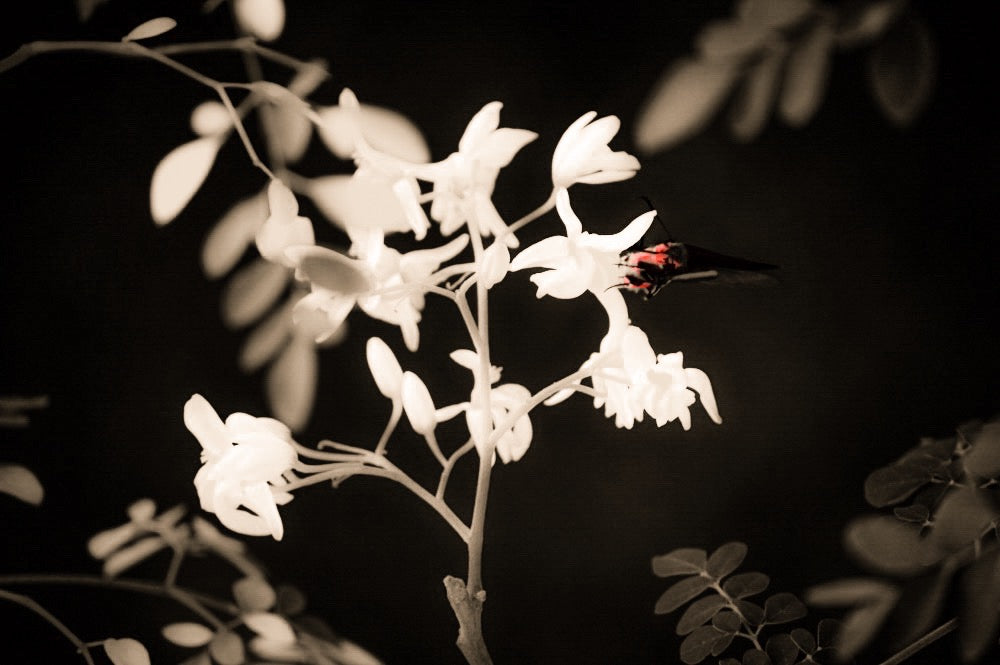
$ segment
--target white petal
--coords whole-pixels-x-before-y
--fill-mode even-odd
[[[400,258],[399,270],[405,280],[412,281],[423,279],[427,277],[443,263],[455,257],[465,249],[469,241],[468,234],[463,234],[443,245],[433,248],[408,252]]]
[[[483,254],[481,267],[478,272],[480,281],[486,289],[490,289],[504,279],[510,267],[510,254],[506,244],[500,241],[496,241],[487,248]]]
[[[286,254],[296,268],[296,277],[332,293],[348,296],[354,296],[370,291],[374,288],[375,278],[368,266],[362,261],[348,257],[338,252],[318,246],[298,246],[287,249]]]
[[[194,435],[205,450],[211,454],[223,454],[232,446],[228,431],[217,413],[207,400],[199,394],[194,394],[186,403],[184,409],[184,423],[188,430]]]
[[[538,286],[537,298],[548,295],[561,299],[574,299],[586,292],[588,284],[571,271],[567,270],[551,270],[531,275],[530,280]]]
[[[538,134],[529,130],[509,128],[500,128],[490,134],[476,152],[476,158],[481,164],[496,168],[506,167],[523,147],[537,138]]]
[[[287,163],[293,163],[299,161],[307,150],[312,133],[312,121],[306,114],[298,103],[284,101],[271,106],[266,106],[260,109],[264,123],[266,137],[272,150],[283,157]]]
[[[494,101],[487,104],[473,116],[466,128],[459,142],[459,153],[471,154],[486,138],[492,132],[499,127],[499,115],[503,105],[498,101]]]
[[[267,525],[270,533],[275,540],[280,541],[283,536],[283,526],[271,488],[264,482],[245,486],[244,494],[246,506],[259,515]]]
[[[398,361],[392,351],[382,339],[377,337],[371,337],[366,344],[366,355],[368,364],[373,377],[379,390],[385,397],[394,401],[400,399],[401,395],[403,373]]]
[[[566,228],[568,237],[571,238],[580,234],[582,230],[582,224],[570,205],[568,189],[562,188],[557,191],[556,203],[557,211]]]
[[[426,236],[426,232],[430,227],[430,223],[418,199],[420,191],[416,181],[410,178],[404,178],[396,181],[392,184],[392,190],[399,202],[403,210],[405,219],[414,233],[416,240],[421,240]]]
[[[552,176],[554,182],[564,179],[566,175],[563,171],[568,167],[565,161],[567,153],[574,147],[584,127],[597,116],[597,112],[591,111],[586,113],[576,120],[562,135],[553,154],[552,167]]]
[[[709,378],[702,370],[694,368],[686,368],[684,371],[690,388],[697,391],[702,404],[711,419],[717,424],[722,424],[722,419],[717,406],[714,394]]]
[[[633,246],[643,238],[658,213],[654,210],[643,214],[636,218],[626,227],[621,231],[612,235],[606,235],[586,234],[580,245],[595,249],[599,251],[617,254]]]
[[[256,233],[255,240],[257,249],[263,257],[272,262],[288,267],[293,267],[293,262],[285,253],[286,249],[293,246],[315,244],[315,237],[311,221],[305,217],[296,217],[287,221],[272,217],[267,220]]]
[[[510,268],[512,272],[524,269],[541,267],[552,268],[559,262],[564,261],[569,252],[569,243],[567,238],[563,236],[554,236],[544,239],[520,251],[511,262]]]
[[[242,615],[242,619],[246,626],[265,639],[277,643],[293,643],[297,640],[294,631],[289,623],[282,617],[276,614],[263,612],[249,612]]]

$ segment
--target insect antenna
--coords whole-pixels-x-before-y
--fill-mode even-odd
[[[655,218],[663,230],[666,236],[667,242],[673,242],[672,236],[661,218],[658,213]],[[647,205],[651,211],[655,211],[658,209],[647,196],[644,195],[640,197]]]

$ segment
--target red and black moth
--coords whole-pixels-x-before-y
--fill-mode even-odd
[[[621,284],[614,286],[642,295],[644,299],[651,299],[672,281],[718,280],[734,282],[751,281],[763,276],[763,271],[776,270],[778,266],[722,254],[689,244],[669,240],[640,249],[636,247],[621,253],[621,266],[625,269]],[[650,208],[655,209],[647,199]]]

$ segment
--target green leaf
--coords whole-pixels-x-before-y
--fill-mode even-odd
[[[677,635],[686,635],[713,618],[727,603],[726,599],[717,595],[712,595],[697,600],[688,607],[678,622],[676,629]]]
[[[766,652],[770,658],[774,665],[793,665],[800,651],[795,642],[789,634],[783,633],[779,633],[768,639],[765,648]]]
[[[672,612],[707,589],[711,583],[709,579],[702,577],[690,577],[674,584],[658,599],[654,611],[657,615]]]
[[[20,465],[0,464],[0,491],[32,505],[40,505],[44,497],[44,489],[34,473],[25,467]]]
[[[178,623],[173,623],[163,627],[162,632],[163,637],[168,641],[174,644],[185,647],[199,647],[209,643],[213,636],[213,631],[204,625],[192,622],[182,622]]]
[[[693,548],[681,548],[653,558],[652,563],[653,573],[660,577],[667,577],[681,575],[696,575],[706,570],[707,556],[705,550]]]
[[[745,558],[748,549],[746,544],[734,541],[723,545],[716,549],[709,558],[706,565],[706,570],[714,579],[719,580],[738,568]]]
[[[140,642],[134,639],[128,638],[116,639],[110,638],[103,641],[103,645],[107,655],[114,665],[150,665],[150,658],[147,650]]]
[[[870,53],[868,64],[868,80],[873,95],[880,108],[891,122],[901,128],[911,124],[929,100],[935,83],[937,63],[936,47],[926,24],[911,14],[900,18],[886,34],[884,39]]]
[[[807,654],[811,654],[815,652],[817,647],[817,643],[812,633],[805,629],[797,628],[791,631],[791,638],[802,652]]]
[[[147,21],[136,27],[121,39],[124,42],[135,41],[152,38],[165,33],[173,29],[177,24],[174,19],[167,17],[159,17]]]
[[[724,591],[732,597],[737,599],[752,596],[765,590],[768,586],[770,581],[768,576],[759,572],[748,572],[735,575],[726,580],[722,586]]]
[[[1000,421],[994,421],[984,425],[972,440],[972,448],[964,457],[964,464],[967,471],[980,478],[994,478],[1000,475]]]
[[[727,97],[741,71],[740,63],[730,60],[683,59],[666,71],[642,107],[635,125],[635,142],[641,151],[651,153],[668,148],[688,138],[706,126]]]
[[[855,558],[860,564],[877,572],[893,575],[909,576],[925,571],[927,558],[924,553],[929,549],[919,534],[919,528],[915,525],[902,523],[890,516],[875,515],[858,518],[849,523],[844,532],[844,546],[849,555]]]
[[[1000,550],[994,549],[969,566],[962,578],[963,602],[960,610],[959,637],[963,662],[977,662],[992,644],[996,642],[998,630],[1000,626],[1000,612],[996,611],[1000,603]]]
[[[913,465],[896,464],[878,469],[865,479],[864,490],[866,500],[875,507],[883,507],[903,501],[910,496],[918,489],[930,481],[933,473]]]
[[[742,665],[772,665],[771,660],[765,651],[757,649],[752,649],[744,652],[742,660]]]
[[[248,611],[267,611],[275,604],[277,596],[274,590],[264,579],[257,577],[245,577],[233,583],[233,596],[239,608]]]
[[[777,624],[784,623],[796,620],[806,616],[807,610],[805,606],[794,594],[783,592],[769,597],[765,603],[764,614],[764,621],[769,624]]]
[[[786,123],[793,127],[801,127],[811,119],[819,107],[825,92],[830,68],[829,63],[833,45],[834,31],[830,21],[819,20],[791,50],[786,64],[784,82],[778,105],[778,113]]]
[[[712,624],[721,631],[734,633],[740,630],[742,622],[738,614],[731,610],[725,610],[717,613],[712,619]]]
[[[220,665],[242,665],[245,660],[245,650],[242,639],[236,633],[226,630],[220,630],[214,637],[209,645],[209,649],[212,659]]]
[[[711,626],[702,626],[691,633],[684,639],[680,647],[680,658],[686,665],[696,665],[709,656],[715,643],[727,634],[722,633]]]

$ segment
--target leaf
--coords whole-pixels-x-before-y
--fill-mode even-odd
[[[816,635],[819,649],[825,649],[831,647],[834,643],[841,628],[840,624],[837,620],[831,619],[823,619],[818,623]]]
[[[766,652],[758,649],[751,649],[744,652],[742,660],[742,665],[772,665],[771,661]]]
[[[165,33],[176,27],[177,23],[174,19],[167,17],[159,17],[147,21],[136,27],[121,39],[124,42],[135,41],[152,38]]]
[[[724,591],[732,597],[737,599],[752,596],[765,590],[769,584],[769,576],[758,572],[749,572],[732,576],[722,585]]]
[[[801,651],[807,654],[811,654],[815,652],[817,648],[816,638],[807,630],[800,628],[796,628],[791,631],[791,638]]]
[[[0,491],[27,503],[37,506],[42,503],[44,496],[44,489],[34,473],[22,465],[0,464]]]
[[[736,604],[746,621],[753,626],[758,626],[763,622],[764,616],[764,609],[755,603],[743,600],[737,600]]]
[[[868,62],[868,79],[871,90],[877,104],[891,122],[899,127],[909,126],[928,102],[936,79],[937,56],[934,42],[924,22],[910,14],[899,19],[885,36],[884,40],[871,50]]]
[[[201,260],[203,271],[209,279],[216,279],[232,270],[246,251],[254,242],[256,233],[266,220],[269,213],[266,197],[262,192],[238,202],[227,211],[213,227],[206,237],[202,247]]]
[[[296,301],[294,297],[268,315],[247,337],[240,351],[238,359],[238,364],[241,370],[247,373],[254,372],[275,357],[284,346],[294,331],[292,313]]]
[[[103,571],[106,576],[114,577],[129,568],[148,558],[167,545],[166,541],[159,535],[145,538],[128,547],[122,549],[109,556],[104,562]]]
[[[764,621],[769,624],[779,624],[797,620],[807,615],[807,610],[805,606],[794,594],[783,592],[769,597],[765,603],[764,612]]]
[[[654,610],[655,614],[662,614],[672,612],[707,589],[711,583],[709,579],[700,576],[685,579],[672,585],[658,600]]]
[[[771,35],[769,31],[751,23],[730,19],[712,21],[704,26],[696,39],[696,48],[704,58],[721,60],[749,55],[765,46]]]
[[[697,575],[704,571],[707,563],[707,554],[705,550],[693,548],[680,548],[666,554],[657,556],[652,559],[652,569],[654,574],[660,577],[668,577],[680,575]]]
[[[167,625],[163,627],[162,632],[164,638],[174,644],[185,647],[198,647],[203,646],[211,641],[214,634],[212,630],[205,626],[197,623],[189,622],[181,622]]]
[[[246,626],[262,637],[269,641],[281,644],[293,643],[296,639],[294,631],[289,623],[279,615],[263,612],[252,612],[241,615]]]
[[[985,497],[982,491],[961,487],[949,493],[944,499],[935,514],[934,525],[927,540],[928,544],[940,555],[946,555],[966,547],[979,537],[983,530],[997,515],[996,509]]]
[[[409,162],[424,163],[430,160],[430,151],[421,132],[413,122],[405,116],[395,111],[378,106],[361,104],[359,118],[361,134],[374,149]],[[354,151],[354,143],[349,112],[339,106],[321,108],[318,112],[321,122],[317,127],[320,138],[329,150],[340,159],[350,159]]]
[[[388,180],[356,174],[352,176],[344,175],[334,175],[321,177],[310,180],[306,193],[325,217],[342,229],[350,229],[354,232],[363,230],[382,229],[385,234],[411,230],[404,211]]]
[[[688,665],[695,665],[709,656],[716,641],[727,635],[710,626],[703,626],[696,629],[683,640],[680,647],[680,656],[682,661]]]
[[[746,544],[734,541],[723,545],[714,551],[707,561],[706,567],[707,573],[717,580],[719,580],[738,568],[745,558],[748,549]]]
[[[1000,475],[1000,421],[993,421],[985,424],[973,438],[971,450],[964,457],[964,466],[968,472],[980,478],[994,478]]]
[[[765,648],[766,653],[767,653],[774,665],[793,665],[800,651],[796,643],[790,635],[786,633],[779,633],[768,639]]]
[[[283,29],[285,21],[285,11],[284,0],[232,0],[232,11],[237,24],[242,32],[253,36],[263,41],[273,41],[279,37]]]
[[[190,125],[193,132],[201,137],[217,135],[233,127],[233,118],[227,108],[221,102],[210,100],[201,103],[193,109],[190,118]]]
[[[242,665],[245,661],[245,650],[242,639],[234,632],[227,630],[221,630],[217,632],[209,645],[209,652],[212,658],[216,662],[220,665]]]
[[[737,14],[742,20],[765,27],[780,30],[792,27],[803,20],[814,11],[814,0],[743,0],[737,3]]]
[[[109,0],[76,0],[77,12],[80,21],[85,22],[89,20],[96,8],[108,1]]]
[[[710,652],[712,656],[719,656],[726,650],[733,641],[735,637],[735,633],[731,632],[724,632],[714,643]]]
[[[290,249],[287,253],[296,269],[296,278],[307,281],[328,291],[347,296],[357,296],[371,291],[376,283],[376,277],[365,262],[323,247],[313,246],[299,246]]]
[[[927,522],[930,515],[928,508],[921,504],[914,504],[906,507],[898,507],[893,510],[893,514],[902,521],[911,522],[923,525]]]
[[[650,153],[665,149],[693,135],[707,125],[730,91],[741,70],[740,65],[733,61],[724,61],[684,59],[668,69],[657,84],[639,112],[634,136],[637,147],[644,152]]]
[[[838,652],[838,657],[843,661],[849,661],[870,643],[880,629],[889,613],[894,608],[896,598],[887,598],[862,606],[847,615],[843,620],[836,639],[835,647]]]
[[[925,552],[929,549],[919,534],[919,528],[915,525],[901,523],[891,516],[874,515],[858,518],[849,523],[845,529],[844,538],[844,549],[861,564],[877,572],[893,575],[907,576],[916,574],[925,570],[927,564]]]
[[[103,641],[104,648],[107,655],[114,665],[150,665],[150,658],[147,650],[139,641],[129,638],[115,639],[109,638]]]
[[[284,423],[293,431],[299,431],[306,425],[312,410],[316,391],[318,371],[318,361],[316,347],[312,340],[300,335],[292,338],[291,342],[282,352],[267,373],[266,390],[269,405],[276,418]]]
[[[283,266],[258,258],[235,273],[224,289],[221,302],[222,316],[224,323],[233,328],[243,327],[260,318],[275,302],[285,290],[289,281],[289,270]]]
[[[139,533],[139,527],[135,524],[131,522],[97,533],[88,540],[87,549],[91,556],[98,559],[103,559],[132,539]]]
[[[880,36],[898,16],[901,10],[905,8],[908,0],[879,0],[874,2],[847,4],[841,13],[837,31],[837,42],[839,46],[846,48],[852,48],[871,41]]]
[[[880,580],[871,578],[845,578],[813,586],[806,591],[805,597],[807,603],[820,607],[841,607],[867,603],[890,601],[894,603],[899,594],[896,587]]]
[[[288,585],[280,585],[277,589],[277,610],[282,614],[288,616],[294,616],[300,614],[305,610],[307,603],[306,596],[298,588]]]
[[[739,615],[735,612],[731,610],[724,610],[717,613],[712,619],[712,624],[719,630],[725,632],[730,632],[734,633],[740,630],[742,622]]]
[[[997,638],[997,633],[1000,628],[1000,566],[1000,550],[994,549],[969,566],[962,577],[963,601],[960,609],[959,636],[962,659],[966,663],[978,661]]]
[[[188,658],[181,662],[179,665],[213,665],[209,652],[203,650]],[[237,665],[242,665],[242,663],[238,663]]]
[[[245,577],[233,583],[233,596],[239,608],[246,611],[267,611],[275,604],[277,597],[276,592],[264,579],[257,577]]]
[[[902,464],[895,464],[878,469],[871,474],[865,479],[864,490],[866,500],[875,507],[885,507],[905,500],[920,488],[931,480],[932,472],[914,465]]]
[[[943,565],[935,574],[919,578],[907,584],[903,589],[896,604],[896,609],[892,623],[900,629],[894,629],[895,644],[904,645],[916,640],[933,628],[935,622],[939,616],[948,591],[955,568],[951,565]]]
[[[170,152],[160,161],[153,173],[150,190],[150,207],[154,222],[159,225],[164,225],[172,221],[187,205],[202,185],[213,165],[221,144],[221,138],[217,136],[209,136],[197,139],[181,145]]]
[[[757,62],[749,69],[730,112],[729,125],[733,135],[738,141],[748,142],[756,138],[763,129],[771,112],[776,95],[779,77],[787,51],[783,42],[768,47]]]
[[[303,110],[300,104],[286,101],[277,103],[272,106],[265,106],[260,109],[261,115],[265,129],[265,135],[269,145],[274,152],[281,155],[286,162],[291,163],[299,161],[307,150],[312,133],[312,122]]]
[[[819,20],[811,30],[797,43],[792,47],[787,60],[783,85],[779,100],[778,108],[779,114],[786,123],[793,127],[801,127],[811,119],[819,107],[826,88],[829,72],[834,33],[833,27],[829,21]]]
[[[727,603],[726,599],[717,595],[711,595],[697,600],[689,606],[679,620],[676,629],[677,635],[686,635],[713,618]]]

